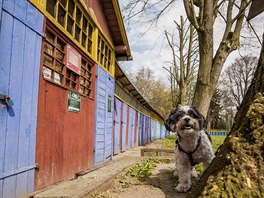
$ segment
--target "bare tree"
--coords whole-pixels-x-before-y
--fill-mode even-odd
[[[159,79],[155,79],[154,73],[151,69],[142,67],[143,68],[139,69],[137,73],[133,74],[132,73],[131,79],[133,83],[145,98],[161,115],[165,117],[169,112],[172,106],[172,100],[170,100],[170,92],[167,88],[165,84]]]
[[[172,53],[172,69],[170,70],[164,67],[170,74],[171,82],[173,85],[177,84],[179,89],[179,93],[178,104],[185,105],[188,99],[187,94],[191,94],[187,90],[190,90],[191,83],[194,79],[196,70],[198,65],[198,50],[197,35],[192,25],[187,25],[185,21],[181,15],[180,19],[180,23],[175,22],[177,29],[178,33],[176,36],[166,31],[165,30],[165,35],[170,48]],[[172,94],[177,91],[176,90],[172,90]],[[175,88],[175,86],[171,86]]]
[[[223,89],[229,93],[237,108],[239,107],[247,91],[253,77],[257,64],[257,58],[252,56],[246,55],[247,56],[243,56],[240,58],[235,59],[234,63],[227,67],[225,71],[224,72],[222,82],[222,89]]]
[[[209,1],[199,0],[183,0],[184,5],[187,16],[190,22],[194,27],[198,33],[199,43],[199,51],[200,55],[199,60],[199,69],[196,87],[194,96],[193,105],[199,109],[204,116],[206,116],[208,111],[210,102],[213,94],[223,66],[230,53],[238,48],[240,39],[241,30],[245,20],[245,10],[251,2],[251,0],[213,0]],[[134,14],[137,14],[151,10],[151,8],[155,7],[154,11],[156,14],[154,18],[158,18],[174,3],[178,1],[174,0],[168,1],[154,0],[129,0],[130,3],[127,8],[130,14],[137,10]],[[213,29],[217,16],[223,20],[222,27],[224,29],[219,46],[214,46],[213,37]],[[213,52],[216,48],[216,53]]]
[[[201,111],[203,115],[207,115],[209,105],[217,83],[223,66],[228,56],[232,51],[236,50],[239,44],[240,34],[244,19],[245,10],[251,1],[245,0],[241,0],[239,3],[234,0],[226,1],[220,1],[216,0],[212,1],[196,0],[198,1],[190,0],[184,0],[184,4],[187,16],[192,25],[194,26],[198,33],[199,41],[199,47],[200,59],[198,76],[193,104],[195,106]],[[213,54],[214,47],[213,42],[213,29],[215,20],[218,15],[226,22],[222,25],[225,27],[221,41],[217,49],[215,54]],[[224,6],[226,6],[226,13],[219,11]]]
[[[124,19],[125,21],[129,21],[136,16],[145,14],[151,17],[145,22],[152,24],[151,25],[154,23],[157,23],[161,16],[166,13],[166,12],[176,0],[171,0],[167,1],[161,0],[130,0],[124,7],[122,10],[122,13],[124,13]],[[152,11],[155,10],[154,12]]]

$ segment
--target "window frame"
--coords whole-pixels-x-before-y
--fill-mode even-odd
[[[110,73],[112,73],[113,65],[113,56],[114,52],[113,50],[104,37],[99,33],[98,32],[97,49],[96,51],[97,55],[97,59],[96,59],[98,63],[99,64]]]
[[[65,0],[65,5],[59,0],[52,0],[56,2],[55,3],[53,9],[49,8],[48,10],[49,0],[46,0],[44,7],[45,12],[66,32],[70,35],[70,38],[77,42],[83,48],[84,48],[87,53],[93,56],[94,54],[94,45],[95,29],[96,27],[89,15],[83,10],[82,5],[80,2],[72,0]],[[73,2],[73,7],[72,11],[69,11],[69,2]],[[79,9],[80,17],[78,21],[77,12]],[[73,27],[69,28],[69,20],[72,26]],[[53,14],[51,13],[53,10]],[[85,23],[83,22],[86,21]]]
[[[45,21],[44,30],[44,35],[42,45],[42,51],[41,55],[42,59],[41,64],[41,73],[43,80],[47,81],[63,88],[69,90],[73,91],[81,95],[90,99],[94,99],[95,95],[95,62],[85,53],[80,49],[73,44],[71,40],[62,33],[60,31],[53,23],[46,19]],[[45,51],[44,47],[45,45],[47,32],[49,32],[54,35],[55,38],[56,36],[56,40],[61,40],[64,44],[64,54],[63,65],[64,63],[63,69],[61,75],[63,75],[62,82],[61,84],[57,83],[53,80],[53,76],[52,74],[51,79],[44,78],[43,69],[45,67],[51,70],[52,73],[56,72],[54,64],[51,66],[47,66],[45,63],[44,56],[46,52]],[[87,65],[87,69],[90,65],[90,70],[88,71],[90,76],[90,79],[88,79],[89,83],[89,87],[85,87],[87,88],[89,93],[87,96],[86,94],[81,92],[80,89],[81,86],[84,87],[84,85],[82,85],[80,81],[82,77],[86,79],[87,80],[80,72],[80,75],[66,67],[66,61],[67,51],[66,49],[67,45],[69,45],[73,47],[81,56],[81,62],[86,61]],[[72,72],[73,73],[77,76],[77,80],[75,81],[77,86],[74,90],[70,85],[70,87],[66,85],[67,74],[67,70]],[[53,62],[56,61],[56,56],[53,57]],[[55,55],[54,50],[55,52],[57,48],[53,49],[53,55]],[[83,68],[81,65],[81,69]]]

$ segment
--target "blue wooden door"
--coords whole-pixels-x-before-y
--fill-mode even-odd
[[[146,129],[147,121],[147,117],[142,114],[141,115],[141,126],[142,124],[141,129],[141,138],[142,136],[141,141],[142,139],[141,144],[142,145],[143,145],[147,143],[147,127]]]
[[[156,121],[156,139],[160,139],[161,137],[160,125],[158,121]]]
[[[146,139],[146,143],[149,143],[151,139],[151,136],[150,131],[151,133],[150,126],[150,118],[146,116],[145,117],[145,129]]]
[[[155,120],[151,119],[151,141],[155,140],[156,139],[155,136]]]
[[[134,136],[133,147],[136,146],[138,146],[139,138],[139,112],[135,110],[135,125]]]
[[[37,116],[37,109],[39,77],[40,59],[41,46],[42,36],[43,18],[42,14],[26,0],[16,1],[4,1],[0,0],[0,90],[0,94],[7,95],[11,98],[14,104],[11,108],[6,108],[3,101],[0,102],[0,193],[0,197],[18,197],[34,190],[35,153]]]
[[[135,109],[131,108],[131,114],[132,116],[130,120],[131,120],[131,149],[134,145],[134,141],[135,131],[135,118],[136,120],[135,116],[136,118],[136,113]]]
[[[112,139],[113,121],[113,117],[114,85],[114,79],[105,71],[101,67],[97,66],[96,92],[96,100],[95,123],[95,139],[94,152],[95,150],[94,161],[95,165],[103,164],[104,163],[112,158]]]
[[[121,148],[120,141],[120,137],[121,125],[120,120],[121,122],[121,101],[119,99],[115,98],[115,105],[114,103],[115,112],[114,129],[114,154],[116,154],[120,153]]]
[[[139,119],[139,127],[138,125],[139,132],[138,137],[139,135],[139,140],[138,144],[141,145],[143,145],[143,117],[141,113],[138,113]]]
[[[135,120],[134,115],[135,117],[134,109],[130,107],[129,114],[129,121],[128,125],[129,123],[128,138],[128,148],[132,148],[133,135],[134,131],[134,126],[135,122],[134,118]]]
[[[122,116],[122,145],[121,149],[122,147],[122,152],[126,150],[127,148],[126,139],[127,141],[127,135],[126,131],[127,125],[127,114],[128,108],[127,104],[123,103]]]

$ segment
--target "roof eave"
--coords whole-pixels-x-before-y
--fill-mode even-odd
[[[126,48],[124,51],[127,58],[124,60],[132,60],[132,57],[130,48],[126,32],[122,16],[120,8],[118,1],[119,0],[112,0],[113,5],[114,9],[118,22],[119,28],[121,33],[122,39]],[[118,58],[118,54],[117,52],[117,56]]]

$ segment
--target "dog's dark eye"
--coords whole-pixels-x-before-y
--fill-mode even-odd
[[[178,120],[182,118],[182,116],[181,115],[177,115],[177,117],[176,117]]]
[[[197,115],[195,113],[191,112],[189,112],[189,116],[193,118],[197,118]]]

